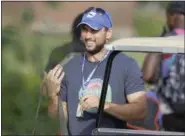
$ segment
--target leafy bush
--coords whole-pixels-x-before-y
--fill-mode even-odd
[[[159,36],[162,30],[162,28],[165,23],[164,8],[166,3],[164,2],[138,2],[140,3],[136,9],[134,13],[135,13],[134,16],[133,20],[135,29],[138,36],[155,36]],[[156,11],[155,7],[156,8],[158,9]],[[155,8],[153,8],[154,6]]]
[[[52,49],[58,46],[60,46],[65,42],[69,41],[68,36],[62,35],[48,36],[50,35],[40,35],[32,33],[26,33],[17,27],[12,27],[8,26],[2,29],[2,70],[2,134],[30,134],[35,124],[35,115],[40,93],[40,84],[41,76],[43,72],[44,68]],[[41,105],[36,133],[37,134],[54,134],[58,132],[59,126],[58,121],[50,119],[47,114],[47,100],[44,99]]]
[[[27,25],[31,23],[34,19],[35,14],[33,9],[31,7],[27,7],[23,9],[25,10],[22,12],[22,17],[21,20],[22,18],[21,22],[24,24],[28,24]]]

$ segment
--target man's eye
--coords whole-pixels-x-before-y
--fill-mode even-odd
[[[87,31],[87,28],[83,26],[81,28],[82,31]]]
[[[92,28],[92,33],[96,33],[100,30],[93,30]]]
[[[89,28],[88,28],[84,26],[82,26],[81,29],[83,32],[88,32],[88,31],[92,33],[96,33],[100,30],[96,30]]]

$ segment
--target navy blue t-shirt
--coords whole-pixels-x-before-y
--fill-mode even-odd
[[[83,55],[77,55],[72,59],[64,66],[65,76],[62,82],[61,87],[61,100],[67,102],[68,114],[68,129],[69,135],[91,135],[93,129],[95,129],[96,121],[96,113],[87,111],[83,111],[83,117],[76,117],[77,109],[79,105],[79,94],[82,89],[82,65]],[[113,62],[107,92],[106,101],[118,104],[125,104],[126,100],[125,96],[139,91],[144,91],[144,82],[142,78],[142,74],[140,69],[136,61],[131,58],[126,56],[122,53],[119,53],[115,58]],[[107,57],[98,67],[87,86],[86,90],[86,94],[92,94],[100,96],[104,75],[106,65],[107,61]],[[106,114],[102,121],[102,126],[108,128],[125,128],[126,122],[120,120],[110,115]],[[86,59],[84,70],[84,75],[85,81],[89,75],[94,68],[100,62],[90,62]]]

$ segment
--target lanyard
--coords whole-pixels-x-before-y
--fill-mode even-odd
[[[83,91],[88,84],[95,72],[99,66],[107,57],[110,51],[108,51],[104,56],[102,60],[96,65],[87,78],[85,82],[84,77],[84,73],[85,59],[85,53],[84,55],[82,63],[82,87]]]

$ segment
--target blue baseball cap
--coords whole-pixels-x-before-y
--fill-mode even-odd
[[[81,21],[77,26],[78,27],[81,25],[85,24],[92,28],[92,29],[96,30],[100,30],[100,29],[105,27],[106,28],[111,28],[112,26],[112,20],[110,14],[106,11],[104,9],[100,8],[90,7],[92,8],[88,8],[84,13]]]

